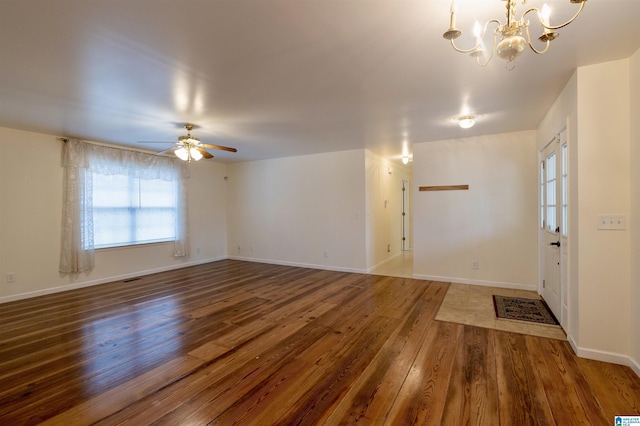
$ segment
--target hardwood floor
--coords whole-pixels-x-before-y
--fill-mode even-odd
[[[449,284],[411,279],[335,272],[228,260],[147,276],[135,281],[108,284],[0,305],[0,425],[36,424],[73,425],[158,424],[191,425],[348,424],[611,425],[615,414],[640,415],[640,379],[627,367],[575,358],[568,342],[434,320]]]

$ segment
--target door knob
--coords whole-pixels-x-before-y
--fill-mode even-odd
[[[558,242],[551,242],[550,245],[554,245],[555,246],[560,247],[560,241],[556,241]]]

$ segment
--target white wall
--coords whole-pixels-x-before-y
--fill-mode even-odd
[[[415,144],[413,148],[414,244],[414,276],[429,279],[518,288],[536,289],[538,257],[537,252],[537,159],[535,131],[520,132]],[[456,185],[469,184],[469,191],[418,192],[418,186]],[[479,269],[472,269],[473,260],[479,261]]]
[[[367,258],[367,269],[370,270],[401,253],[402,249],[402,180],[410,180],[411,173],[407,167],[392,162],[366,149],[365,155],[366,191],[366,209],[367,227],[366,236]]]
[[[579,356],[624,364],[629,364],[632,340],[637,344],[639,317],[631,317],[632,296],[637,300],[638,294],[632,295],[631,282],[631,230],[639,213],[631,211],[631,164],[631,136],[630,60],[623,60],[579,68],[538,127],[538,149],[542,148],[563,126],[567,126],[569,143],[569,266],[568,270],[569,300],[569,317],[568,338]],[[596,229],[596,215],[605,213],[627,214],[629,226],[626,231],[605,231]]]
[[[237,163],[228,166],[228,254],[232,257],[249,260],[359,272],[366,272],[365,243],[366,221],[365,212],[365,150],[351,150],[322,154]]]
[[[631,306],[632,312],[630,330],[632,340],[631,357],[636,373],[640,376],[640,118],[640,49],[630,58],[630,94],[631,100],[630,113],[631,121],[630,136],[631,158],[631,216],[629,222],[632,233],[632,257],[631,261],[632,269],[632,278],[631,282],[632,290]]]
[[[578,181],[577,202],[574,206],[578,209],[578,232],[579,318],[579,338],[576,342],[579,348],[578,354],[616,361],[607,357],[630,354],[630,294],[630,231],[608,231],[596,229],[596,215],[606,213],[630,214],[630,80],[629,67],[631,62],[627,59],[579,68],[577,72],[578,116],[578,147],[576,172]]]
[[[188,183],[192,252],[189,258],[173,258],[171,243],[154,244],[127,248],[97,250],[96,255],[96,267],[91,273],[74,276],[61,276],[58,271],[61,221],[62,179],[61,154],[62,142],[56,140],[55,136],[4,128],[0,129],[0,302],[81,286],[106,282],[133,276],[219,259],[225,256],[226,226],[225,186],[223,179],[227,166],[217,163],[195,163],[190,166],[191,176]],[[16,148],[29,156],[17,162],[14,153]],[[16,279],[14,283],[6,283],[5,275],[14,271]]]

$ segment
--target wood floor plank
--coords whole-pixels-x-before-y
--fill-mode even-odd
[[[416,358],[399,392],[399,396],[392,406],[387,418],[391,424],[410,424],[439,425],[445,408],[446,396],[456,352],[456,343],[459,341],[463,326],[457,324],[434,321]]]
[[[554,425],[553,416],[541,381],[536,371],[527,346],[527,336],[519,334],[496,331],[495,334],[500,423],[506,425],[514,424],[523,425]]]
[[[325,364],[325,366],[331,365],[322,379],[305,391],[303,395],[296,403],[297,408],[289,413],[280,421],[285,424],[301,423],[312,424],[318,424],[323,422],[333,410],[348,391],[354,380],[360,376],[392,333],[399,320],[380,316],[375,316],[371,320],[369,325],[358,335],[344,343],[344,349],[336,353],[335,360],[332,364]]]
[[[541,380],[556,423],[566,425],[607,424],[612,421],[602,416],[602,408],[591,387],[582,374],[574,359],[570,354],[570,348],[568,342],[554,339],[530,339],[527,343],[533,359],[536,364],[536,370]]]
[[[424,300],[417,300],[414,304],[412,310],[408,312],[395,332],[370,365],[354,384],[351,390],[342,400],[328,419],[328,424],[354,424],[371,422],[380,424],[384,422],[423,344],[426,335],[432,323],[432,313],[428,308],[428,302]]]
[[[566,342],[438,321],[434,319],[450,284],[446,283],[229,260],[225,260],[181,269],[0,305],[0,425],[59,424],[63,425],[232,424],[252,425],[291,424],[497,424],[501,425],[607,423],[616,415],[640,413],[640,379],[627,367],[576,358]]]
[[[75,424],[92,424],[112,414],[121,410],[140,398],[154,393],[193,371],[204,364],[201,360],[188,356],[180,356],[158,367],[153,370],[81,403],[62,413],[43,422],[42,425],[58,425],[63,426]]]
[[[499,425],[498,395],[494,341],[494,330],[465,325],[460,340],[447,393],[447,399],[442,420],[442,425]]]
[[[200,424],[203,418],[211,420],[216,418],[229,408],[239,399],[254,391],[262,383],[287,365],[292,358],[307,345],[319,338],[326,331],[318,327],[310,326],[306,323],[293,328],[298,331],[290,335],[275,346],[271,346],[265,351],[255,347],[252,351],[237,351],[223,369],[215,364],[203,371],[205,375],[192,382],[192,386],[185,389],[178,385],[167,388],[171,396],[165,400],[161,420],[165,424]],[[149,422],[152,418],[147,410],[139,411],[139,417],[127,418],[129,422]]]
[[[604,412],[609,414],[606,418],[611,418],[615,415],[640,415],[640,382],[629,367],[580,358],[576,358],[575,361],[584,375],[589,378],[589,382]]]

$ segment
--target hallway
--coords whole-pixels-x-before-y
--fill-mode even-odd
[[[378,275],[391,276],[407,278],[413,278],[413,251],[405,251],[373,269],[369,274]]]

